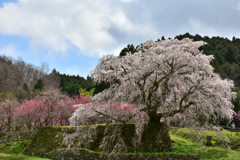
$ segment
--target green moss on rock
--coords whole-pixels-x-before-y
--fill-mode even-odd
[[[17,141],[31,140],[35,134],[37,132],[35,131],[24,131],[20,132],[18,131],[16,132],[0,132],[0,144],[5,143]]]
[[[28,155],[33,155],[43,156],[47,153],[51,151],[55,150],[59,148],[65,148],[67,147],[63,142],[65,127],[64,129],[59,127],[43,127],[39,129],[39,130],[35,135],[32,140],[30,145],[28,147],[25,152]],[[72,131],[72,128],[71,129]]]
[[[0,138],[1,140],[3,136],[4,137],[6,134],[6,132],[0,132]]]

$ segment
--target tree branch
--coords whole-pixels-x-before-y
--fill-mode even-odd
[[[128,117],[126,121],[119,119],[114,118],[109,115],[103,113],[93,108],[94,111],[101,115],[113,120],[117,122],[127,123],[125,122],[128,121],[137,115],[135,115],[135,114],[129,117]],[[124,114],[123,116],[125,116]]]

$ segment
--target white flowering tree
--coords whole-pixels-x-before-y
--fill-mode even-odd
[[[233,113],[231,99],[235,96],[231,89],[234,85],[232,81],[228,80],[223,80],[218,74],[214,73],[213,68],[210,63],[214,56],[203,54],[197,49],[205,43],[201,41],[195,42],[189,39],[173,40],[156,41],[150,40],[143,44],[137,47],[137,52],[133,54],[128,54],[122,57],[110,55],[103,56],[92,74],[93,79],[97,82],[109,82],[111,87],[94,96],[93,100],[95,104],[106,102],[109,104],[112,102],[134,104],[135,108],[131,110],[132,114],[125,119],[125,123],[133,121],[136,123],[135,127],[139,142],[145,143],[143,150],[167,151],[172,149],[171,141],[168,135],[168,124],[172,122],[182,122],[193,127],[200,126],[205,122],[217,123],[222,118],[231,120]],[[123,112],[110,112],[114,110],[109,109],[110,104],[105,108],[98,105],[90,105],[93,107],[87,109],[79,108],[71,118],[71,123],[74,124],[78,121],[84,122],[89,115],[93,116],[100,115],[114,122],[122,122]],[[120,119],[116,118],[119,113]]]

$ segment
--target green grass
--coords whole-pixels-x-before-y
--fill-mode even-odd
[[[8,143],[0,144],[0,160],[50,160],[46,158],[42,158],[31,156],[27,156],[23,154],[24,151],[28,145],[29,145],[30,141],[20,141],[16,142],[12,142]]]
[[[217,143],[213,146],[209,146],[201,145],[198,141],[197,143],[197,138],[196,133],[192,132],[191,129],[186,128],[183,128],[179,129],[170,131],[170,136],[173,141],[174,151],[168,153],[175,154],[198,154],[201,158],[203,160],[239,160],[240,158],[239,146],[240,142],[240,134],[235,132],[231,132],[226,130],[222,131],[223,134],[227,136],[230,140],[231,144],[230,143],[231,150],[230,150],[225,147],[224,148],[223,141],[218,136],[216,132],[212,131],[207,131],[201,136],[205,136],[203,138],[207,136],[212,136],[213,140]],[[206,143],[206,141],[203,142]]]
[[[31,156],[27,156],[22,154],[10,154],[0,153],[0,160],[49,160],[51,159],[43,158],[35,157]]]
[[[0,153],[4,153],[13,154],[23,153],[26,147],[29,145],[30,141],[19,141],[17,142],[12,142],[8,143],[0,144]]]

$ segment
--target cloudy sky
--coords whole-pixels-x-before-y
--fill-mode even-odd
[[[21,57],[25,61],[39,66],[43,62],[48,63],[51,70],[54,68],[61,73],[86,77],[89,73],[97,64],[99,59],[102,55],[109,54],[119,55],[120,50],[130,44],[137,45],[151,39],[156,40],[162,36],[174,38],[177,35],[188,32],[193,35],[198,34],[211,37],[214,36],[226,37],[230,39],[234,36],[240,39],[240,0],[0,0],[0,53],[15,58]]]

